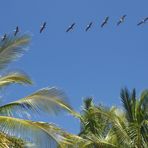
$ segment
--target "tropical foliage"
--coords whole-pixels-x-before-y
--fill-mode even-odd
[[[35,92],[23,98],[5,105],[0,106],[0,147],[4,148],[9,147],[13,148],[14,147],[20,148],[24,146],[30,147],[40,147],[38,148],[45,147],[58,147],[60,144],[62,138],[57,134],[60,129],[53,125],[48,126],[48,131],[45,127],[45,124],[43,124],[31,121],[32,116],[39,116],[43,113],[52,113],[56,114],[65,108],[71,110],[71,108],[66,102],[67,98],[63,91],[57,88],[53,87],[46,87]],[[26,47],[30,41],[30,37],[27,35],[24,35],[15,37],[13,36],[8,36],[5,40],[0,42],[0,70],[2,70],[11,62],[23,55],[26,50]],[[29,76],[21,72],[16,71],[12,72],[6,73],[0,76],[0,88],[6,87],[11,84],[17,83],[22,85],[27,84],[32,84],[32,81]]]
[[[88,98],[84,100],[82,111],[77,117],[80,119],[81,125],[81,129],[79,135],[82,139],[80,140],[83,141],[79,147],[94,148],[147,148],[148,146],[148,90],[143,91],[139,99],[136,97],[136,93],[135,89],[131,92],[129,92],[126,88],[121,90],[121,100],[123,104],[123,108],[119,108],[115,107],[108,108],[100,105],[94,105],[93,100],[92,98]],[[84,142],[83,140],[87,141],[88,142]]]
[[[121,99],[123,107],[107,107],[100,105],[95,105],[92,98],[86,98],[83,103],[82,110],[80,113],[76,112],[67,102],[67,98],[64,92],[58,88],[52,87],[46,87],[35,92],[23,98],[5,105],[0,106],[0,148],[23,148],[25,147],[44,148],[87,148],[148,148],[148,89],[142,92],[139,98],[137,96],[134,88],[131,92],[126,88],[121,90]],[[8,64],[22,55],[26,51],[26,47],[30,41],[30,37],[26,35],[15,37],[8,36],[6,40],[0,42],[0,70],[3,70]],[[42,122],[38,122],[32,121],[32,117],[36,116],[39,118],[42,113],[50,113],[57,114],[60,110],[64,110],[80,121],[80,133],[76,135],[68,133],[60,128],[54,124]],[[17,83],[23,85],[29,85],[34,84],[30,78],[27,74],[18,71],[6,73],[0,76],[0,89],[9,85]]]

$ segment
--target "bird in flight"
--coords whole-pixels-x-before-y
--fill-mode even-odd
[[[137,24],[139,26],[147,22],[148,21],[148,17],[145,18]]]
[[[6,40],[7,36],[7,34],[4,34],[4,37],[3,35],[1,39],[2,41]]]
[[[14,36],[16,36],[19,32],[19,27],[17,25],[16,28],[14,31]]]
[[[75,25],[75,23],[74,23],[70,25],[66,31],[67,32],[71,31],[71,29],[72,31]]]
[[[108,23],[109,17],[107,16],[104,20],[101,25],[101,26],[103,29],[104,25]]]
[[[117,23],[117,26],[121,25],[120,24],[124,22],[125,18],[127,15],[123,15],[119,20]]]
[[[40,32],[41,34],[46,27],[46,24],[48,23],[44,22],[40,29]]]
[[[91,21],[87,26],[85,30],[86,32],[91,28],[93,23]]]

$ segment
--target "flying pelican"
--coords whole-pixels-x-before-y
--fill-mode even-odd
[[[123,15],[119,20],[117,23],[117,26],[121,25],[120,24],[124,22],[125,18],[127,15]]]
[[[101,26],[103,29],[104,25],[108,23],[109,17],[107,16],[104,20],[101,25]]]
[[[16,28],[14,31],[14,36],[16,36],[19,32],[19,27],[17,25]]]
[[[85,30],[86,32],[91,28],[93,23],[91,21],[87,26]]]
[[[40,29],[40,32],[41,34],[46,27],[46,24],[48,23],[44,22]]]
[[[7,34],[3,34],[5,35],[1,37],[1,41],[2,41],[6,40],[7,36]]]
[[[145,18],[137,24],[139,26],[147,22],[148,18],[147,16],[146,18]]]
[[[66,31],[67,32],[69,32],[71,29],[72,31],[75,25],[75,23],[74,23],[70,25]]]

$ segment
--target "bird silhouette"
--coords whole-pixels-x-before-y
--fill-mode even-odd
[[[101,25],[101,26],[103,29],[104,25],[108,23],[109,17],[107,16],[104,20]]]
[[[40,32],[41,34],[46,27],[46,24],[48,23],[44,22],[40,29]]]
[[[75,23],[74,23],[70,25],[66,31],[67,32],[71,31],[71,29],[72,31],[75,25]]]
[[[1,41],[2,41],[6,40],[7,36],[7,34],[3,34],[5,35],[1,37]]]
[[[91,21],[87,26],[85,30],[86,32],[91,28],[93,23]]]
[[[124,22],[125,18],[127,15],[123,15],[119,20],[117,23],[117,26],[121,25],[120,24]]]
[[[137,24],[139,26],[147,22],[148,18],[147,16],[146,18],[145,18]]]
[[[19,32],[19,27],[17,25],[16,28],[14,31],[14,36],[16,36]]]

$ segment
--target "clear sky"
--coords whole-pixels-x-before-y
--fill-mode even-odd
[[[9,93],[4,92],[5,100],[10,101],[21,98],[41,88],[48,86],[56,86],[63,89],[67,94],[71,104],[75,110],[80,111],[82,103],[82,98],[88,96],[93,96],[96,103],[102,103],[106,105],[121,105],[119,94],[121,88],[126,86],[130,89],[136,87],[138,94],[144,89],[148,88],[148,23],[139,27],[136,24],[143,18],[148,16],[148,0],[0,0],[0,16],[1,20],[0,27],[0,35],[2,35],[6,32],[12,32],[17,25],[20,27],[22,33],[27,32],[32,35],[32,41],[29,47],[29,51],[18,61],[10,65],[10,69],[20,69],[28,73],[35,82],[34,86],[25,87],[16,85],[8,88]],[[44,117],[40,119],[42,120],[50,122],[54,122],[71,133],[79,133],[79,122],[66,114],[62,114],[57,117]],[[128,14],[125,22],[117,28],[116,23],[122,14]],[[47,27],[43,34],[39,34],[39,28],[43,21],[47,21]],[[109,22],[102,30],[100,27],[101,22],[106,16],[110,16]],[[67,33],[65,31],[69,25],[76,21],[76,25],[74,31]],[[86,32],[84,31],[85,27],[91,20],[93,24],[91,31]]]

